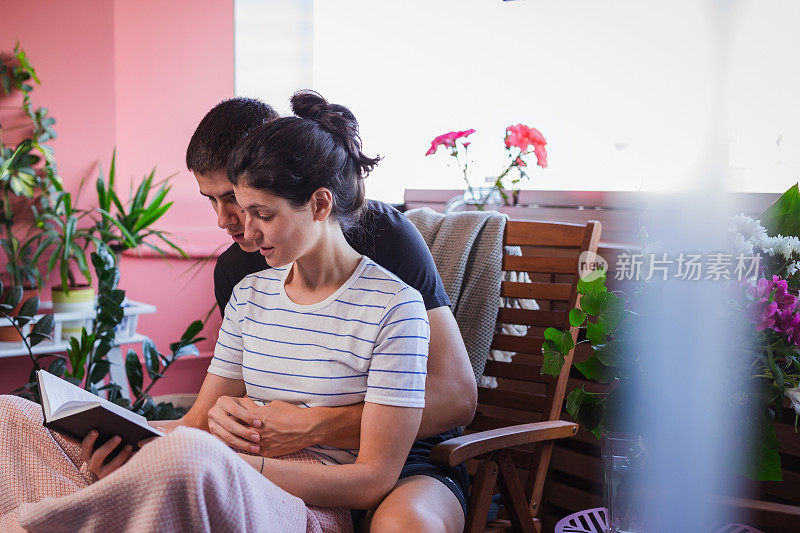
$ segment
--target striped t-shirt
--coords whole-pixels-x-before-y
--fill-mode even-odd
[[[258,402],[278,400],[305,407],[350,405],[364,401],[393,406],[423,408],[429,333],[426,310],[419,293],[364,255],[357,268],[348,280],[328,298],[315,304],[303,305],[293,302],[286,294],[283,283],[292,266],[269,269],[249,275],[236,285],[226,309],[216,348],[208,372],[224,377],[244,380],[248,397]],[[327,446],[316,446],[309,449],[327,464],[354,462],[358,450],[344,450]]]

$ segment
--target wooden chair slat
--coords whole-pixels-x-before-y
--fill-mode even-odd
[[[527,299],[552,300],[566,301],[570,297],[572,284],[563,283],[536,283],[514,282],[505,281],[501,283],[501,297],[507,297]]]
[[[568,313],[564,311],[550,311],[508,308],[499,308],[496,322],[504,324],[513,324],[534,326],[541,327],[554,327],[563,328],[567,325]]]
[[[484,375],[500,378],[504,378],[522,381],[542,383],[549,385],[554,383],[553,377],[541,374],[539,366],[488,360],[485,366]]]
[[[502,262],[502,269],[506,271],[551,273],[576,274],[578,270],[578,260],[568,257],[536,256],[520,256],[504,255]]]
[[[506,224],[505,245],[520,245],[566,247],[581,247],[586,227],[582,225],[562,223],[531,222],[525,221],[524,223]]]
[[[472,432],[483,431],[522,424],[522,421],[506,418],[502,418],[484,415],[484,414],[477,413],[473,418],[473,419],[466,428]]]
[[[520,353],[541,354],[541,347],[545,338],[529,336],[518,336],[502,334],[496,334],[493,338],[491,345],[491,349]]]
[[[583,250],[596,251],[601,228],[599,222],[591,221],[585,225],[510,220],[506,224],[503,245],[522,247],[522,256],[503,256],[502,270],[528,273],[531,281],[502,281],[499,295],[504,298],[533,299],[539,303],[540,310],[499,307],[497,315],[497,323],[529,326],[528,335],[520,336],[499,333],[494,335],[490,348],[514,354],[511,362],[487,360],[483,375],[499,379],[497,388],[478,387],[478,409],[472,421],[465,429],[465,434],[503,428],[533,422],[558,420],[561,416],[566,386],[578,380],[569,378],[573,354],[566,356],[564,370],[558,378],[541,374],[543,329],[549,327],[568,329],[568,312],[579,301],[576,289],[578,258]],[[537,517],[553,445],[552,441],[522,444],[487,453],[467,462],[468,472],[474,475],[471,498],[472,504],[465,531],[499,530],[541,531],[541,525]],[[487,500],[495,492],[495,483],[499,483],[511,512],[498,518],[512,518],[512,523],[500,520],[486,525]],[[554,461],[566,475],[577,473],[567,456],[560,456]],[[582,492],[567,489],[569,499],[580,497]],[[588,461],[580,456],[582,467]]]
[[[543,412],[548,405],[548,400],[547,396],[539,394],[531,394],[505,390],[500,390],[496,388],[492,388],[478,387],[478,403],[529,411]]]

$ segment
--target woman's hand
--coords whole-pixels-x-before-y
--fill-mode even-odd
[[[220,396],[208,412],[208,423],[209,431],[231,447],[256,453],[261,453],[261,448],[257,443],[261,440],[257,429],[262,426],[261,419],[254,411],[259,408],[253,401],[246,398],[238,398],[230,396]]]
[[[81,459],[86,462],[91,472],[95,474],[98,478],[102,478],[108,475],[117,469],[125,463],[133,453],[132,447],[127,445],[110,461],[106,464],[104,464],[107,457],[121,442],[120,436],[115,436],[95,450],[94,446],[99,434],[96,430],[91,430],[81,443]]]

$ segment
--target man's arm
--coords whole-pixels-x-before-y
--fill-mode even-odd
[[[367,403],[363,410],[362,435],[357,459],[354,464],[334,465],[325,465],[269,459],[265,461],[255,456],[241,454],[242,458],[258,470],[273,483],[290,493],[302,499],[309,505],[366,509],[376,506],[394,486],[411,447],[414,433],[420,422],[420,409]]]
[[[477,401],[477,387],[469,360],[456,322],[449,307],[440,307],[427,312],[430,325],[430,338],[425,397],[425,406],[417,439],[426,438],[459,426],[466,426],[473,417]],[[253,415],[260,419],[262,426],[256,430],[260,435],[259,443],[262,455],[273,456],[286,454],[314,445],[322,444],[348,449],[357,448],[359,444],[363,403],[340,407],[326,407],[302,408],[281,402],[273,402],[263,407],[253,406]],[[241,429],[237,434],[244,435],[245,428]]]

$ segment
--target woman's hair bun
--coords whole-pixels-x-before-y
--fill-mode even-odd
[[[381,157],[371,158],[364,155],[361,151],[362,146],[359,131],[358,123],[352,112],[345,106],[337,104],[329,104],[325,98],[315,91],[311,90],[302,90],[295,93],[290,100],[293,113],[300,118],[313,120],[318,123],[320,127],[332,135],[347,152],[358,169],[360,179],[365,178],[378,162]]]

